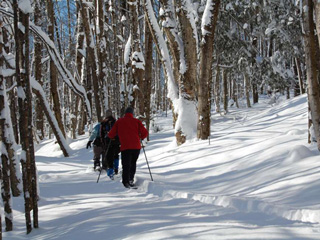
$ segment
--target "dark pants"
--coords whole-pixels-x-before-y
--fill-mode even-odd
[[[102,159],[104,159],[104,155],[105,153],[102,147],[100,146],[93,145],[93,150],[94,156],[93,158],[95,167],[96,166],[100,166],[100,157],[102,154]]]
[[[119,156],[120,150],[119,146],[114,144],[110,144],[109,149],[105,149],[109,151],[106,154],[105,158],[102,163],[102,164],[104,168],[109,168],[113,169],[115,167],[114,165],[114,161],[115,159],[119,159]]]
[[[130,150],[125,150],[121,152],[121,157],[123,170],[122,175],[122,183],[124,184],[134,180],[134,178],[136,170],[136,163],[140,153],[140,149],[128,149]]]

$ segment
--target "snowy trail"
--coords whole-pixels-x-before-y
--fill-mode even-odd
[[[4,234],[4,239],[60,240],[145,239],[233,239],[241,240],[252,239],[320,239],[320,166],[319,155],[312,146],[306,145],[306,102],[303,96],[272,107],[261,104],[256,108],[241,110],[233,109],[228,116],[213,115],[211,145],[206,141],[191,141],[179,147],[175,147],[171,118],[160,118],[156,119],[162,131],[150,135],[151,140],[145,148],[154,180],[152,183],[142,149],[138,162],[136,180],[139,190],[125,189],[118,178],[114,181],[109,180],[106,174],[102,174],[99,183],[95,183],[99,173],[91,170],[92,149],[85,149],[87,137],[82,137],[70,144],[74,154],[69,158],[64,158],[55,144],[49,140],[37,146],[37,165],[39,172],[40,189],[39,216],[40,228],[26,236],[25,232],[23,206],[22,198],[13,198],[15,231]],[[242,121],[234,116],[246,116]]]

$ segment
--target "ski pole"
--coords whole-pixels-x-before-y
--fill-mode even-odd
[[[142,142],[142,141],[141,139],[141,143],[145,157],[149,171],[152,182],[153,180],[153,179],[149,165],[145,151],[144,146]]]
[[[106,153],[105,153],[104,157],[106,157],[110,146],[112,140],[110,139],[107,149]],[[97,181],[98,184],[102,170],[102,168],[100,168],[100,171]]]

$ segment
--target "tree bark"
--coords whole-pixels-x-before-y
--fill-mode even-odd
[[[142,52],[140,40],[140,31],[138,19],[138,0],[128,0],[131,18],[130,19],[131,25],[130,25],[132,40],[132,52],[131,61],[133,81],[133,86],[137,85],[138,89],[134,87],[133,96],[134,98],[131,103],[132,106],[136,106],[137,115],[139,115],[143,118],[145,117],[144,114],[145,105],[144,98],[143,94],[146,94],[143,92],[144,86],[145,64],[144,58]]]
[[[178,145],[185,143],[186,139],[193,137],[188,134],[187,131],[191,132],[197,128],[197,123],[195,123],[195,129],[191,126],[187,126],[181,121],[179,119],[183,119],[187,110],[188,116],[192,118],[195,117],[195,121],[197,116],[193,116],[193,112],[196,108],[196,100],[195,91],[197,88],[198,83],[197,72],[197,55],[197,36],[195,36],[196,33],[189,13],[190,9],[180,0],[176,1],[176,2],[177,15],[180,23],[181,31],[181,36],[183,43],[184,58],[185,64],[186,69],[180,70],[179,83],[179,101],[180,107],[178,115],[178,121],[179,125],[176,124],[176,140]]]
[[[65,134],[64,125],[62,120],[62,116],[60,106],[61,106],[60,101],[58,86],[58,75],[57,71],[56,66],[53,59],[51,59],[50,62],[50,88],[52,96],[53,104],[53,110],[55,114],[59,127],[61,130],[65,138]],[[47,2],[48,20],[49,20],[48,31],[49,36],[52,42],[55,42],[54,35],[54,7],[53,2],[52,0],[48,0]]]
[[[300,60],[296,57],[295,59],[295,63],[298,75],[299,83],[300,90],[300,94],[304,94],[305,92],[305,90],[303,80],[301,68],[300,64]]]
[[[181,42],[181,38],[178,36],[178,32],[176,24],[176,20],[175,10],[173,4],[173,2],[169,0],[160,0],[160,1],[163,6],[164,11],[164,15],[159,17],[161,18],[164,23],[162,24],[164,32],[166,36],[168,43],[169,48],[172,58],[172,68],[174,75],[174,79],[178,81],[180,74],[179,70],[180,70],[180,50],[179,42]]]
[[[244,75],[244,83],[245,93],[247,105],[248,109],[249,108],[251,107],[250,98],[250,94],[249,90],[250,86],[249,81],[249,76],[247,72],[245,71],[247,71],[245,68],[244,72],[245,70]]]
[[[82,19],[85,32],[87,48],[87,70],[90,74],[91,78],[90,78],[86,80],[90,81],[90,79],[92,79],[92,83],[94,96],[95,107],[98,121],[102,121],[101,107],[100,104],[101,104],[99,90],[99,83],[98,79],[96,62],[95,53],[95,44],[93,41],[93,37],[92,32],[90,26],[90,19],[88,13],[88,8],[87,4],[82,1],[84,0],[80,0],[79,3],[80,3]]]
[[[10,183],[10,177],[8,174],[10,171],[10,163],[7,149],[9,148],[8,143],[6,125],[7,118],[5,102],[6,98],[6,91],[5,80],[3,76],[4,61],[3,50],[4,45],[3,38],[2,27],[3,29],[3,20],[1,15],[0,17],[0,145],[4,144],[6,151],[1,151],[2,174],[1,179],[1,194],[3,202],[5,217],[6,231],[12,231],[13,227],[12,216],[11,200]]]
[[[227,69],[223,69],[223,75],[222,73],[223,77],[223,103],[225,114],[227,114],[228,110],[228,80],[227,82],[228,76],[228,71]]]
[[[29,58],[25,56],[29,56],[29,37],[28,33],[29,27],[29,14],[25,14],[18,10],[18,4],[16,0],[13,1],[14,11],[14,25],[15,31],[16,53],[16,74],[18,93],[19,113],[25,113],[20,115],[19,121],[20,139],[24,139],[21,143],[23,153],[20,157],[23,164],[25,165],[23,181],[24,190],[25,208],[26,228],[28,233],[32,232],[31,217],[30,213],[32,208],[33,187],[32,164],[34,160],[33,135],[30,121],[32,116],[30,116],[31,110],[31,97],[29,77]],[[18,27],[18,11],[19,13],[19,20],[23,25],[25,30],[23,33]],[[19,72],[21,68],[23,71]]]
[[[212,67],[213,55],[214,39],[214,35],[218,17],[220,4],[220,0],[217,0],[214,5],[212,1],[207,1],[206,9],[210,17],[210,21],[203,25],[202,33],[202,37],[200,49],[200,69],[199,78],[198,101],[198,119],[197,134],[198,138],[204,139],[208,139],[210,135],[210,114],[211,108],[208,88],[212,85]],[[201,20],[205,22],[205,19]]]
[[[144,75],[145,82],[143,92],[145,93],[144,96],[144,101],[145,103],[144,114],[146,118],[146,127],[149,133],[151,117],[151,91],[152,75],[153,55],[152,57],[153,51],[153,45],[152,36],[149,28],[147,24],[147,22],[145,22],[145,61],[146,59],[145,68],[145,77]],[[149,139],[149,134],[148,136],[148,141]]]
[[[318,79],[318,71],[319,71],[317,62],[317,58],[316,53],[319,46],[315,40],[314,36],[314,32],[315,26],[313,19],[313,4],[312,0],[303,0],[303,10],[304,8],[303,17],[304,35],[305,48],[306,66],[307,72],[308,92],[308,96],[310,107],[312,123],[315,137],[315,141],[317,141],[317,145],[320,152],[320,89]]]
[[[216,109],[215,109],[217,113],[218,113],[222,112],[220,110],[220,67],[218,65],[219,62],[217,62],[216,72],[216,76],[215,80],[214,89],[215,101]]]
[[[40,84],[41,85],[43,84],[42,77],[42,45],[40,40],[38,36],[34,36],[34,49],[35,55],[34,64],[35,78]],[[36,127],[38,136],[41,140],[45,138],[44,129],[44,119],[41,107],[40,108],[40,104],[37,100],[35,101],[36,105],[35,109],[36,115]],[[34,17],[35,25],[39,26],[40,28],[41,24],[41,18],[42,18],[41,14],[40,3],[39,1],[35,1],[35,10]]]

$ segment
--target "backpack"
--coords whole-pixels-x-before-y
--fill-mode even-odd
[[[115,122],[115,120],[112,116],[110,117],[109,117],[103,120],[100,125],[100,138],[104,141],[109,142],[110,139],[108,138],[108,134]]]

